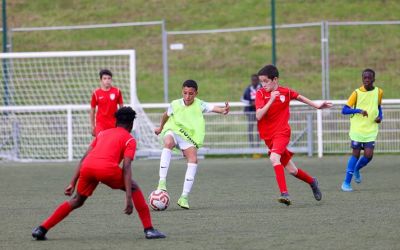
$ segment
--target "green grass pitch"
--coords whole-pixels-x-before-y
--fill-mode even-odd
[[[287,174],[288,187],[293,202],[292,206],[287,207],[277,202],[278,192],[272,167],[266,159],[233,158],[235,159],[201,159],[196,179],[190,198],[191,210],[184,210],[175,205],[182,188],[186,165],[183,160],[173,160],[169,173],[167,186],[171,199],[170,207],[164,212],[152,212],[154,226],[167,234],[168,238],[157,240],[146,240],[140,223],[136,214],[129,216],[123,214],[124,204],[124,192],[109,189],[101,184],[83,207],[73,212],[47,234],[49,240],[44,242],[34,241],[31,237],[31,230],[50,214],[58,204],[64,201],[63,189],[68,184],[76,164],[64,163],[28,164],[0,163],[0,214],[1,222],[0,249],[203,249],[400,249],[399,229],[400,221],[400,193],[398,164],[400,155],[376,155],[373,161],[362,172],[364,182],[358,185],[352,184],[355,190],[352,194],[339,191],[348,156],[328,156],[321,159],[298,156],[294,158],[296,164],[312,174],[318,177],[323,195],[322,202],[315,201],[309,186]],[[141,186],[146,196],[155,188],[158,180],[158,160],[136,160],[133,165],[133,176]]]

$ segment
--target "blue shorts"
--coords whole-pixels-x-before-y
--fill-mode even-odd
[[[353,141],[352,139],[351,144],[351,148],[354,149],[361,149],[359,150],[363,149],[368,148],[374,149],[375,145],[375,141],[367,142],[361,142]]]

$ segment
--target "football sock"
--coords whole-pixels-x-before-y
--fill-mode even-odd
[[[182,195],[187,196],[190,192],[192,188],[197,169],[197,164],[195,163],[188,163],[187,166],[187,170],[185,176],[185,180],[184,182]]]
[[[274,167],[275,175],[278,186],[281,193],[286,193],[288,192],[287,189],[283,165],[275,165]]]
[[[163,148],[160,159],[160,165],[159,174],[160,180],[166,180],[167,175],[170,164],[170,163],[172,152],[171,150],[167,148]]]
[[[73,210],[71,206],[68,201],[66,201],[60,205],[56,209],[51,216],[46,219],[41,225],[43,227],[47,230],[49,230],[61,221]]]
[[[357,164],[358,158],[354,157],[356,156],[351,155],[348,161],[347,170],[346,169],[345,183],[350,184],[351,182],[352,177],[354,172],[355,165]]]
[[[359,170],[367,165],[372,159],[373,158],[369,158],[362,156],[358,161],[356,165],[355,166],[355,170]]]
[[[150,211],[142,192],[140,189],[137,189],[132,192],[132,200],[137,211],[140,219],[142,223],[144,229],[151,228],[152,226]]]
[[[313,178],[306,172],[299,168],[298,167],[298,171],[296,175],[293,175],[297,178],[309,184],[312,184],[313,180]]]

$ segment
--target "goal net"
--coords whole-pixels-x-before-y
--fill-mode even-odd
[[[0,53],[1,65],[0,77],[2,82],[0,90],[1,101],[0,108],[0,159],[7,159],[24,161],[37,160],[67,160],[80,159],[92,139],[90,131],[89,106],[91,95],[94,89],[99,88],[99,78],[98,73],[100,69],[107,68],[113,72],[113,84],[122,90],[125,105],[131,105],[137,113],[133,132],[138,140],[138,153],[142,154],[147,151],[160,149],[159,141],[153,132],[153,124],[144,113],[136,94],[136,73],[135,50],[117,50],[115,51],[86,51],[64,52],[12,53]]]

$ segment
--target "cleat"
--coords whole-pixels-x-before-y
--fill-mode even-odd
[[[47,231],[44,227],[40,226],[39,226],[35,228],[34,228],[32,232],[32,237],[37,240],[39,241],[46,240],[47,240],[47,239],[46,235]]]
[[[314,176],[313,181],[310,185],[311,188],[315,199],[318,201],[320,201],[322,198],[322,194],[319,188],[319,185],[317,180]]]
[[[153,239],[166,238],[166,235],[164,233],[160,232],[157,230],[153,228],[149,229],[145,229],[144,231],[146,240],[147,239]]]
[[[353,190],[350,184],[348,184],[345,182],[343,182],[341,186],[342,191],[347,192],[352,192]]]
[[[361,184],[362,178],[360,174],[359,170],[355,170],[353,174],[354,178],[354,181],[359,184],[360,182]]]
[[[181,208],[185,209],[189,209],[188,197],[187,196],[183,196],[183,194],[179,199],[177,203]]]
[[[291,201],[288,193],[281,193],[281,195],[278,199],[278,202],[282,203],[288,206],[291,205]]]
[[[159,183],[157,189],[160,190],[167,191],[166,184],[166,180],[159,180]]]

